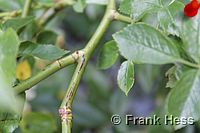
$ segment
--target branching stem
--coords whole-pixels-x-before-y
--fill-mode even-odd
[[[14,87],[15,91],[19,94],[19,93],[23,92],[32,87],[38,83],[42,80],[43,80],[59,70],[71,64],[74,64],[78,59],[78,57],[75,51],[74,53],[66,57],[60,59],[56,61],[47,67],[47,68],[40,72],[36,75],[29,79],[21,83]]]
[[[116,20],[121,21],[127,23],[135,23],[135,21],[131,18],[127,16],[123,15],[116,11],[114,14],[113,18]]]
[[[60,107],[59,112],[62,122],[62,133],[71,133],[72,131],[72,106],[74,98],[85,69],[92,54],[102,38],[109,26],[112,20],[117,20],[128,23],[134,23],[135,21],[129,17],[121,14],[116,11],[115,2],[115,0],[109,0],[105,14],[97,29],[85,47],[86,48],[80,49],[82,50],[77,51],[66,57],[64,57],[56,61],[47,67],[47,68],[31,78],[21,83],[14,87],[15,90],[17,94],[21,93],[32,87],[38,83],[42,80],[48,77],[52,74],[65,67],[71,64],[77,63],[77,66],[74,73],[71,81],[67,90],[67,92],[62,102]],[[68,5],[69,5],[73,4],[74,0],[69,0],[67,1],[62,1],[62,3],[57,3],[52,7],[47,8],[48,10],[52,9],[54,12],[46,17],[42,17],[38,20],[39,22],[40,27],[44,27],[56,14],[59,11]],[[29,13],[31,6],[31,4],[32,0],[26,0],[25,6],[23,11],[22,13],[22,17],[26,17]],[[183,60],[179,60],[178,62],[192,67],[200,69],[200,66],[196,64]],[[11,14],[9,13],[2,13],[1,12],[0,17],[8,16]],[[43,7],[45,5],[39,5]]]
[[[110,0],[109,5],[108,3],[107,9],[103,18],[101,22],[96,31],[86,46],[83,50],[83,51],[81,50],[77,53],[79,57],[78,64],[75,71],[69,86],[65,97],[64,98],[59,111],[61,117],[62,123],[62,133],[71,133],[72,125],[72,117],[71,110],[73,101],[78,87],[80,81],[84,72],[85,68],[87,65],[90,57],[94,51],[99,42],[103,36],[113,18],[112,19],[115,8],[115,0]]]

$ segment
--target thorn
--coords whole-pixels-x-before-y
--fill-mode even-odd
[[[71,121],[72,119],[72,112],[70,107],[65,107],[67,106],[64,107],[59,109],[59,113],[62,121],[63,122]]]

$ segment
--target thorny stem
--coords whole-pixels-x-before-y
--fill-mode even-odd
[[[19,93],[20,93],[29,89],[52,74],[61,69],[58,64],[58,61],[63,62],[62,68],[75,63],[77,59],[76,54],[73,53],[67,57],[62,58],[50,65],[44,70],[36,75],[27,80],[22,82],[22,83],[16,85],[14,88],[18,94]],[[97,30],[93,36],[90,40],[87,45],[83,50],[85,53],[87,58],[89,58],[89,57],[92,53],[96,47],[96,46],[100,40],[108,26],[111,20],[114,19],[115,8],[114,4],[110,4],[113,6],[109,6],[104,17]],[[75,57],[76,59],[75,61],[74,58],[71,57]],[[111,0],[113,1],[115,0]]]
[[[25,17],[29,14],[31,7],[32,0],[26,0],[25,3],[25,5],[22,13],[22,17]]]
[[[75,71],[71,81],[68,88],[67,92],[63,100],[59,110],[62,122],[62,133],[71,133],[72,123],[72,111],[71,111],[73,100],[75,96],[78,86],[88,62],[88,61],[107,29],[109,25],[112,20],[117,20],[128,23],[132,23],[135,21],[134,20],[117,12],[115,8],[115,0],[110,0],[107,9],[103,18],[101,22],[96,31],[89,41],[85,48],[74,53],[66,57],[60,59],[56,61],[47,67],[47,68],[31,78],[21,83],[14,87],[15,90],[17,94],[21,93],[37,84],[38,83],[42,80],[48,77],[52,74],[65,67],[71,64],[78,63]],[[63,0],[62,3],[54,4],[56,5],[50,8],[54,10],[54,12],[46,17],[39,20],[40,25],[43,26],[53,18],[59,10],[63,9],[66,5],[71,5],[75,1],[71,0],[66,0],[71,3],[68,3]],[[30,9],[31,1],[33,0],[26,0],[26,2],[22,15],[24,17],[28,15]],[[200,68],[198,65],[184,60],[179,60],[178,62],[182,63],[189,66],[197,68]],[[7,13],[3,14],[0,14],[0,17],[9,16],[10,14],[11,13]]]
[[[74,95],[75,97],[76,90],[80,81],[81,78],[86,65],[87,64],[84,52],[82,51],[77,51],[76,53],[79,58],[78,60],[78,64],[75,71],[71,81],[72,81],[69,86],[65,97],[63,101],[62,102],[61,107],[65,107],[66,105],[70,107],[71,107],[73,101]]]
[[[47,67],[47,68],[40,72],[36,75],[29,79],[21,83],[14,87],[14,89],[16,92],[18,94],[25,91],[30,88],[37,84],[38,83],[42,80],[43,80],[59,70],[71,64],[73,64],[77,61],[79,57],[77,56],[76,52],[66,57],[60,59],[56,61]]]
[[[61,117],[62,123],[62,132],[65,133],[71,133],[72,121],[72,115],[71,111],[73,100],[75,96],[79,83],[82,77],[84,71],[87,64],[83,51],[77,51],[77,55],[79,56],[78,64],[75,71],[69,86],[67,90],[67,92],[64,98],[60,107],[59,112]]]
[[[103,18],[99,26],[94,34],[84,49],[78,52],[79,56],[78,64],[75,71],[69,86],[65,97],[64,98],[60,108],[59,111],[61,117],[62,123],[62,133],[71,133],[72,125],[72,116],[71,111],[73,100],[75,96],[78,86],[84,72],[86,66],[91,55],[95,49],[105,32],[113,18],[113,14],[115,10],[115,0],[110,0],[109,5],[108,3],[107,9]]]

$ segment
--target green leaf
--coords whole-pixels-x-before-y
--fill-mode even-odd
[[[12,28],[17,31],[18,30],[23,27],[32,22],[33,22],[34,18],[35,17],[27,17],[25,18],[15,18],[7,20],[3,25],[3,29]]]
[[[73,107],[74,113],[74,122],[78,124],[79,125],[89,128],[94,128],[99,127],[99,126],[104,124],[105,123],[107,119],[105,114],[100,110],[94,106],[83,101],[78,102],[80,103],[75,102]]]
[[[162,64],[171,63],[178,61],[179,59],[180,61],[180,55],[178,49],[174,43],[166,36],[154,28],[145,24],[140,23],[138,24],[134,24],[130,25],[121,31],[117,33],[116,32],[113,36],[118,45],[119,49],[121,53],[126,59],[134,61],[136,63]]]
[[[24,27],[24,29],[20,31],[20,35],[19,36],[21,41],[24,41],[31,40],[36,37],[35,36],[37,33],[38,35],[38,28],[39,28],[37,23],[35,19],[34,21],[29,24],[28,25]],[[49,39],[51,40],[50,37]]]
[[[15,1],[17,0],[10,0],[4,1],[6,0],[0,0],[0,9],[4,11],[8,11],[20,9],[22,6],[22,1],[24,2],[24,0],[19,0]]]
[[[104,104],[108,102],[108,100],[110,97],[111,82],[112,80],[104,73],[103,73],[96,68],[93,64],[89,63],[87,66],[87,70],[86,68],[83,79],[83,82],[87,84],[88,92],[88,98],[87,102],[91,102],[94,105],[101,105],[97,108],[101,110],[102,108],[104,111],[105,106],[103,106]],[[102,99],[101,101],[98,99]]]
[[[157,1],[159,0],[133,0],[135,1],[131,1],[130,5],[132,5],[132,12],[131,14],[134,20],[138,20],[142,18],[145,14],[150,12],[151,11],[157,11],[159,9],[160,5],[161,4]]]
[[[122,63],[118,72],[118,76],[117,78],[118,84],[121,90],[122,90],[127,96],[130,90],[133,86],[134,82],[134,66],[133,62],[129,61],[126,61]]]
[[[0,119],[0,132],[3,133],[12,133],[18,126],[20,121],[20,117],[18,115],[14,115],[6,113],[2,114],[2,112],[0,116],[3,116],[4,114],[5,118],[6,119]]]
[[[200,13],[199,11],[198,15],[192,18],[188,18],[184,17],[182,20],[182,27],[180,27],[181,31],[181,38],[183,42],[184,46],[183,46],[185,50],[188,54],[189,55],[198,63],[200,63],[200,37],[199,39],[200,31],[200,23],[199,21],[200,17]]]
[[[18,113],[9,113],[7,110],[6,112],[2,110],[2,107],[0,110],[0,132],[3,133],[11,133],[18,127],[20,122],[21,116],[24,106],[25,97],[25,93],[21,93],[23,94],[20,94],[20,98],[19,111]]]
[[[137,65],[135,68],[137,80],[137,82],[140,86],[142,90],[149,94],[152,93],[152,92],[155,88],[159,86],[159,82],[156,86],[154,81],[157,81],[161,76],[163,77],[161,69],[161,66],[155,65],[145,64],[141,64],[143,65]]]
[[[56,126],[56,122],[52,115],[44,113],[36,113],[30,112],[32,113],[29,113],[24,116],[20,125],[20,127],[23,133],[36,133],[36,132],[51,133],[56,132],[57,128]]]
[[[178,17],[182,15],[183,16],[184,3],[183,5],[181,2],[175,1],[169,5],[166,6],[162,5],[163,7],[159,9],[158,14],[157,12],[157,17],[158,21],[157,26],[159,26],[164,32],[179,36],[179,32],[180,32],[178,28],[179,24],[177,21],[178,21]]]
[[[100,55],[98,57],[97,67],[101,69],[106,69],[112,66],[116,61],[118,57],[118,48],[115,42],[116,41],[109,41],[111,42],[107,42],[103,47],[100,52]]]
[[[55,60],[62,57],[62,56],[66,55],[69,51],[67,51],[60,49],[57,47],[53,45],[44,45],[36,44],[32,42],[26,41],[28,42],[24,42],[20,45],[19,56],[34,56],[42,59],[49,60]]]
[[[122,2],[120,4],[119,11],[125,14],[130,15],[131,15],[132,11],[132,0],[122,0]]]
[[[17,111],[17,106],[18,100],[17,102],[16,97],[13,90],[12,89],[13,84],[15,80],[16,62],[16,58],[18,50],[19,44],[19,40],[17,35],[15,31],[11,29],[9,29],[4,32],[0,31],[0,109],[4,108],[7,109],[9,108],[10,109]]]
[[[175,87],[176,84],[178,79],[177,77],[176,70],[177,72],[177,68],[178,67],[174,66],[172,67],[167,71],[165,75],[168,79],[168,81],[166,85],[167,89],[168,87],[171,88]]]
[[[200,83],[200,70],[199,70],[191,69],[193,70],[186,71],[182,76],[180,80],[172,90],[169,95],[168,100],[168,110],[169,114],[175,116],[173,117],[177,117],[182,118],[180,117],[186,118],[191,117],[196,121],[198,121],[200,118],[200,96],[199,98],[200,91],[199,87]],[[175,126],[176,129],[178,129],[185,126],[187,126],[182,123],[180,124]]]
[[[120,9],[119,9],[122,13],[130,15],[134,18],[133,19],[137,21],[141,19],[145,22],[154,26],[154,27],[162,29],[164,32],[179,36],[179,32],[177,28],[177,17],[181,15],[179,14],[183,15],[183,12],[184,4],[178,1],[174,0],[159,0],[161,1],[155,0],[123,0],[120,5]]]
[[[84,0],[78,0],[73,6],[74,10],[79,13],[82,13],[84,10],[86,6],[86,1]]]
[[[168,7],[175,2],[178,2],[174,0],[132,0],[134,1],[130,1],[129,4],[130,5],[132,6],[131,10],[132,14],[132,16],[135,20],[139,20],[140,19],[146,14],[150,12],[156,12],[160,13],[158,12],[164,10],[170,11],[169,10]],[[169,13],[165,15],[172,15],[170,14],[172,13],[168,12]],[[127,4],[128,6],[128,3]]]
[[[174,88],[179,80],[180,80],[181,77],[184,72],[189,70],[190,68],[184,65],[178,64],[176,64],[168,70],[165,75],[168,79],[168,81],[166,87]]]
[[[39,34],[37,37],[37,43],[44,44],[56,44],[56,40],[58,35],[54,32],[52,31],[46,31],[48,30],[44,31],[40,33]]]

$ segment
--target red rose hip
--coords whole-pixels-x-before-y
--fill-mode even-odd
[[[199,3],[198,0],[192,0],[190,3],[185,6],[184,10],[184,14],[188,17],[193,17],[197,15],[199,7]]]

